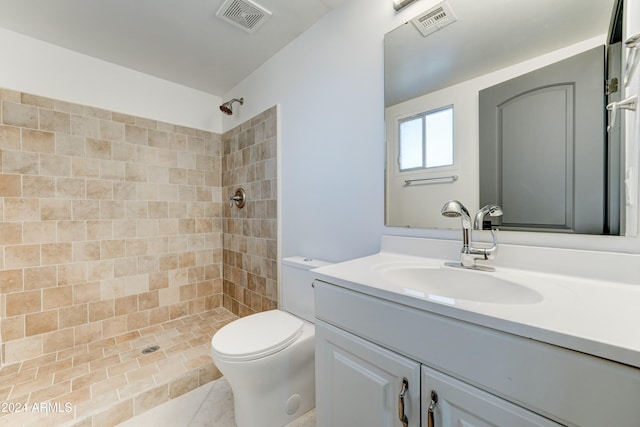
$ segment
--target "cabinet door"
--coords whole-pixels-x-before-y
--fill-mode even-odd
[[[508,427],[561,426],[561,425],[516,405],[427,367],[422,366],[422,392],[423,426],[428,427]],[[429,423],[430,416],[429,411],[431,405],[433,409],[433,423]],[[432,392],[436,395],[436,403],[432,403]]]
[[[420,427],[420,365],[416,362],[320,321],[316,321],[316,409],[318,427],[352,427],[356,426],[379,427]],[[406,417],[406,425],[402,422],[400,417],[403,412]],[[406,378],[406,389],[402,398],[403,383]]]

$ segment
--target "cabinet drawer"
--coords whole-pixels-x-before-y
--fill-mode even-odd
[[[563,424],[585,427],[594,426],[638,427],[640,418],[640,370],[635,368],[521,337],[409,307],[319,281],[315,281],[316,317],[325,321],[491,393]]]

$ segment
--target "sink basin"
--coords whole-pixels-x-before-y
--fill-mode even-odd
[[[452,267],[398,266],[388,266],[381,271],[384,280],[396,286],[400,286],[405,294],[451,304],[455,304],[456,300],[461,300],[485,303],[502,304],[532,304],[542,301],[543,297],[540,293],[530,288],[508,280],[501,279],[489,273]]]

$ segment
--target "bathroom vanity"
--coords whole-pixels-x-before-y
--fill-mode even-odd
[[[384,236],[379,254],[315,270],[316,332],[316,401],[318,426],[478,427],[483,426],[640,426],[640,287],[632,277],[633,267],[618,269],[620,283],[600,280],[559,274],[550,265],[564,265],[564,271],[572,271],[572,261],[579,261],[588,275],[589,254],[562,250],[548,266],[542,257],[532,260],[536,248],[501,247],[505,260],[530,259],[527,269],[496,266],[496,273],[468,271],[443,266],[460,244]],[[635,259],[624,259],[621,266]]]

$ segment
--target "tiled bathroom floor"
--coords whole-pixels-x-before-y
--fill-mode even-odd
[[[220,373],[213,363],[209,354],[210,340],[213,333],[236,317],[223,307],[186,317],[100,341],[72,348],[4,367],[0,371],[0,427],[35,426],[111,427],[130,418],[191,391],[220,377]],[[143,355],[140,350],[155,345],[160,347],[157,351]]]
[[[200,387],[175,399],[158,406],[117,426],[119,427],[236,427],[234,419],[233,395],[227,381],[223,378]],[[312,410],[285,427],[315,427],[315,410]]]

